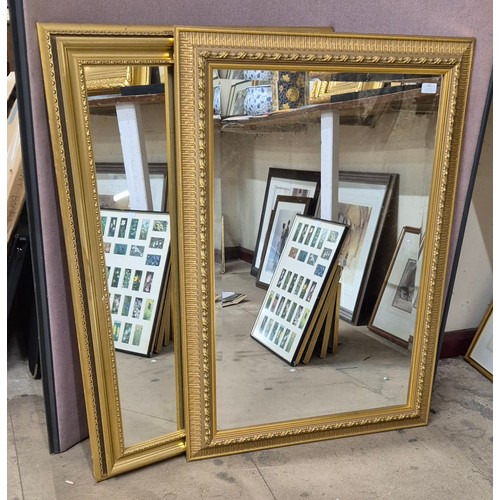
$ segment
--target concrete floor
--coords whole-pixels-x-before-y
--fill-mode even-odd
[[[15,352],[9,352],[8,362],[7,421],[7,499],[88,499],[95,498],[118,499],[284,499],[376,499],[385,498],[406,499],[492,499],[493,469],[493,385],[461,358],[442,360],[439,364],[433,397],[430,424],[425,427],[274,449],[188,463],[183,455],[100,483],[94,482],[88,439],[61,454],[49,455],[41,380],[34,380],[29,373],[26,360]]]

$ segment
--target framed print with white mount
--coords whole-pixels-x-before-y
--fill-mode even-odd
[[[257,276],[262,258],[265,240],[268,230],[272,211],[279,195],[286,196],[295,196],[312,198],[312,210],[315,209],[320,190],[320,173],[316,171],[292,170],[280,168],[270,168],[269,171],[260,220],[257,239],[255,246],[254,255],[251,271],[252,275]]]
[[[262,260],[260,266],[256,284],[261,287],[267,289],[272,278],[291,229],[292,224],[296,215],[308,215],[310,204],[313,199],[278,195],[272,214],[266,238]]]

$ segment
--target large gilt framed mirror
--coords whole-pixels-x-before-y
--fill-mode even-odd
[[[474,42],[470,39],[262,32],[245,29],[176,28],[175,37],[178,118],[176,122],[179,168],[177,172],[181,330],[183,335],[187,452],[190,460],[252,450],[424,425],[428,419],[447,262],[447,254]]]
[[[173,77],[173,29],[155,27],[54,25],[41,24],[38,29],[56,177],[62,217],[83,380],[94,476],[98,481],[184,452],[185,444],[180,367],[180,342],[178,322],[176,230],[174,176]]]

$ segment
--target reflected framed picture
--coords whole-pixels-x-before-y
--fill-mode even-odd
[[[343,269],[341,279],[341,318],[355,325],[367,323],[375,302],[391,257],[391,253],[383,255],[377,254],[381,238],[395,194],[398,178],[398,174],[385,174],[339,171],[339,204],[337,221],[348,225],[350,229],[340,259]],[[395,248],[396,234],[388,232],[384,241],[383,247]],[[383,273],[378,280],[373,280],[372,270]],[[377,255],[377,266],[373,266]],[[369,282],[369,286],[370,297],[367,291]],[[368,304],[368,298],[372,303]]]
[[[253,81],[237,81],[232,84],[229,93],[228,102],[225,111],[224,117],[241,116],[245,115],[244,108],[244,102],[246,94],[248,88],[253,85]]]
[[[315,211],[320,190],[320,183],[321,175],[319,171],[292,170],[277,168],[269,168],[268,176],[259,226],[255,247],[251,271],[252,275],[257,277],[260,269],[266,237],[268,232],[273,208],[274,208],[278,196],[291,196],[312,199],[310,204],[311,214]]]
[[[294,219],[297,214],[304,215],[309,215],[312,198],[305,198],[290,196],[278,196],[273,210],[271,216],[269,227],[264,246],[263,254],[256,283],[259,287],[267,289],[269,285],[287,239]]]
[[[468,349],[464,359],[473,366],[491,381],[493,381],[493,303],[488,308]]]
[[[395,252],[378,299],[368,325],[369,330],[386,338],[404,347],[408,346],[411,338],[414,334],[416,318],[416,310],[415,305],[417,296],[418,286],[416,282],[417,268],[420,263],[419,257],[422,249],[422,241],[420,237],[420,229],[406,226],[402,229]]]
[[[339,253],[347,233],[347,227],[342,224],[300,215],[296,215],[291,225],[289,233],[270,283],[261,308],[251,332],[251,336],[275,354],[293,366],[295,365],[300,347],[316,317],[322,304],[324,292],[329,286],[338,262]]]
[[[99,196],[100,209],[109,209],[128,210],[130,207],[128,187],[124,163],[97,163],[96,167],[97,181]],[[165,212],[167,204],[167,167],[166,163],[151,163],[148,166],[153,206],[153,210],[159,212]]]
[[[170,215],[165,213],[151,212],[107,210],[101,211],[101,220],[107,275],[114,343],[116,350],[129,352],[146,356],[151,356],[157,328],[158,318],[170,256]]]

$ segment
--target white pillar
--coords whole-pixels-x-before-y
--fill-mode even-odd
[[[321,204],[320,217],[327,220],[334,221],[338,218],[339,167],[339,112],[336,110],[331,110],[322,113],[321,118],[321,195],[320,200]]]
[[[136,104],[132,104],[118,103],[116,109],[122,150],[130,201],[130,209],[135,210],[145,210],[149,211],[153,210],[152,198],[147,157],[146,152],[145,143],[142,131],[142,118],[140,105]]]

